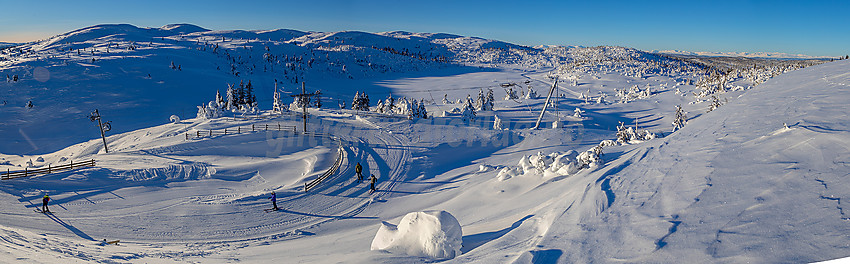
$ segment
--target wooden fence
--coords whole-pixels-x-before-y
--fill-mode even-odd
[[[305,183],[304,191],[307,192],[319,184],[327,178],[332,175],[338,171],[341,165],[342,161],[344,157],[344,150],[341,144],[338,148],[338,153],[337,158],[333,165],[328,170],[318,177],[309,183]]]
[[[264,131],[285,131],[296,132],[296,126],[283,126],[279,124],[267,124],[259,125],[253,124],[250,126],[241,127],[243,126],[238,126],[234,128],[227,128],[220,130],[196,130],[195,133],[185,133],[185,139],[196,138],[208,137],[232,134],[239,134],[247,132]]]
[[[6,180],[37,175],[42,174],[47,174],[67,170],[71,170],[75,168],[90,167],[96,166],[96,161],[93,159],[87,161],[75,163],[71,160],[70,164],[57,166],[54,167],[49,164],[46,168],[32,169],[26,168],[22,171],[11,171],[7,169],[7,173],[0,173],[0,180]]]

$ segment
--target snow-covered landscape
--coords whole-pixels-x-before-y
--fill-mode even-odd
[[[616,46],[525,46],[497,40],[441,33],[271,30],[210,30],[192,24],[174,24],[153,28],[122,24],[101,24],[26,43],[0,43],[0,160],[0,249],[0,263],[415,263],[422,262],[473,263],[807,263],[850,257],[850,218],[842,203],[850,194],[850,125],[846,120],[850,98],[850,60],[781,53],[732,53],[641,50]],[[39,213],[43,196],[49,195],[50,213]],[[362,165],[364,180],[357,180],[356,165]]]

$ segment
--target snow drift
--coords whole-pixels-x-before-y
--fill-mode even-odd
[[[371,250],[384,250],[396,253],[403,253],[408,255],[426,257],[436,259],[449,259],[459,255],[462,244],[462,233],[460,224],[454,216],[445,211],[410,212],[403,217],[398,226],[383,221],[371,245]]]

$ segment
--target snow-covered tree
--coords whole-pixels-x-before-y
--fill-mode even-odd
[[[443,104],[451,104],[451,103],[447,98],[447,94],[444,94],[444,97],[442,101]]]
[[[218,103],[214,101],[211,101],[206,105],[197,106],[198,110],[197,116],[195,116],[199,119],[209,119],[216,118],[221,116],[222,112],[218,105]]]
[[[676,105],[676,111],[675,115],[674,120],[672,123],[673,127],[673,132],[674,132],[682,128],[687,122],[687,117],[680,105]]]
[[[487,108],[486,110],[492,111],[494,108],[494,101],[495,101],[494,97],[494,93],[492,89],[493,88],[488,88],[487,97],[486,95],[487,102],[485,106]]]
[[[224,108],[224,107],[226,103],[224,99],[221,95],[219,90],[217,90],[216,93],[216,98],[215,100],[216,102],[219,106],[219,108]]]
[[[580,109],[581,108],[577,108],[574,110],[574,114],[573,116],[577,118],[583,118],[583,114],[586,112]]]
[[[496,130],[502,130],[504,129],[502,124],[502,120],[496,115],[494,115],[494,122],[493,129]]]
[[[33,104],[31,100],[30,101],[29,100],[25,106],[29,109],[33,108],[34,105]]]
[[[375,112],[378,113],[386,113],[385,110],[385,105],[383,101],[379,100],[378,100],[376,104]]]
[[[392,97],[391,93],[386,100],[385,99],[382,111],[386,113],[392,113],[395,111],[396,105],[396,100]]]
[[[475,116],[476,116],[475,109],[473,105],[473,102],[470,95],[469,96],[468,94],[467,99],[462,107],[461,112],[461,116],[464,121],[470,121],[474,120]]]
[[[280,91],[276,88],[275,89],[273,96],[273,112],[278,113],[282,113],[286,111],[283,104]]]
[[[340,109],[346,109],[346,101],[344,100],[339,100],[339,105]]]
[[[538,98],[537,92],[534,90],[533,90],[532,86],[529,85],[527,88],[528,88],[528,92],[525,94],[525,98],[523,99],[534,99]]]
[[[352,102],[352,110],[365,111],[369,111],[370,109],[370,104],[369,99],[367,94],[365,93],[356,92],[356,93]]]
[[[225,109],[230,110],[237,109],[238,101],[235,89],[233,84],[226,84],[228,85],[228,89],[226,91],[226,102]]]
[[[429,116],[425,107],[424,99],[421,99],[419,102],[417,111],[418,117],[425,119],[429,118]]]
[[[322,106],[321,96],[322,94],[320,90],[317,90],[314,95],[313,97],[314,97],[312,106],[316,107],[317,108],[321,108]]]
[[[505,100],[515,100],[520,98],[521,97],[517,96],[516,91],[513,90],[512,87],[509,87],[509,88],[504,91],[506,91],[506,95],[504,99]]]
[[[486,109],[485,103],[486,104],[485,99],[486,101],[484,93],[482,89],[479,89],[479,93],[476,101],[475,102],[475,107],[476,111],[485,111]]]
[[[708,108],[707,112],[710,112],[716,109],[722,105],[722,104],[717,96],[713,95],[712,94],[712,98]]]

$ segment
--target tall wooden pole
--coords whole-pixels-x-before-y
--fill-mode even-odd
[[[106,153],[108,153],[107,142],[105,138],[105,134],[103,130],[103,125],[101,119],[101,117],[97,109],[96,109],[94,113],[95,113],[95,116],[98,122],[98,124],[102,138],[104,147]]]
[[[558,82],[558,78],[556,75],[553,85],[548,94],[547,99],[539,116],[537,120],[536,125],[531,129],[538,129],[545,112],[547,107],[556,88]]]
[[[307,131],[307,116],[308,114],[307,109],[307,105],[306,101],[303,97],[303,96],[306,96],[305,82],[302,82],[302,97],[303,98],[299,98],[302,99],[303,113],[303,132],[306,133]]]

